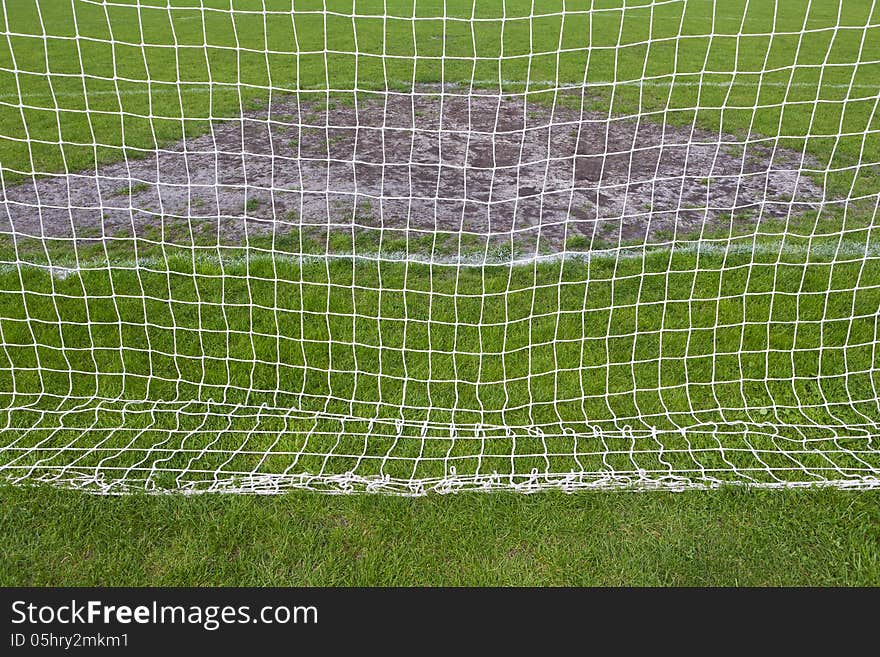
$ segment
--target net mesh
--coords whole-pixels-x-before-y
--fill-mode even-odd
[[[477,489],[690,488],[723,485],[877,487],[880,483],[878,364],[880,149],[880,13],[875,2],[685,2],[357,1],[132,0],[125,2],[18,0],[3,3],[0,64],[0,474],[15,483],[48,482],[100,492],[158,491],[271,493],[294,488],[415,494]]]

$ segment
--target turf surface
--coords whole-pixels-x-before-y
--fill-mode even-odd
[[[806,148],[828,166],[830,186],[858,194],[875,192],[877,171],[859,164],[880,162],[876,83],[880,70],[880,9],[867,0],[789,0],[783,3],[698,0],[683,2],[552,0],[536,5],[524,0],[420,2],[384,2],[380,0],[313,0],[297,3],[293,14],[289,0],[235,0],[194,0],[54,3],[48,0],[9,0],[0,21],[8,36],[0,45],[0,156],[7,178],[34,171],[77,170],[130,155],[207,130],[207,117],[239,116],[244,109],[269,101],[272,93],[312,90],[320,97],[331,91],[411,88],[414,83],[476,83],[487,88],[536,91],[558,85],[590,85],[588,97],[595,107],[617,114],[636,113],[732,133],[783,137],[779,145]]]
[[[102,498],[62,491],[0,487],[0,585],[682,585],[879,585],[880,577],[880,496],[877,492],[724,490],[715,492],[565,495],[468,495],[406,499],[370,496],[334,497],[298,494],[266,498],[231,496]]]
[[[298,256],[325,249],[304,243],[254,243],[244,260],[240,249],[219,248],[195,262],[193,245],[161,245],[162,235],[144,234],[128,242],[83,244],[75,259],[64,243],[0,243],[0,326],[4,347],[0,370],[4,405],[60,398],[145,398],[283,405],[289,401],[348,412],[392,413],[394,408],[434,408],[439,422],[458,401],[463,423],[483,408],[499,423],[541,424],[573,412],[590,418],[770,422],[777,426],[855,426],[877,416],[875,331],[880,279],[873,228],[880,168],[876,81],[880,72],[880,10],[866,0],[769,3],[747,2],[595,2],[592,16],[576,13],[585,3],[540,2],[541,16],[528,21],[533,2],[481,2],[471,31],[472,2],[419,2],[414,22],[411,3],[299,1],[292,19],[288,2],[203,2],[172,2],[178,11],[113,3],[8,0],[0,17],[0,159],[6,185],[35,172],[77,171],[204,132],[210,118],[234,117],[283,93],[312,97],[443,82],[516,91],[588,83],[590,108],[769,139],[815,157],[831,196],[851,199],[845,210],[713,236],[737,248],[704,253],[686,249],[483,271],[331,259],[330,264],[299,264]],[[876,493],[727,491],[686,495],[467,496],[410,500],[289,495],[272,500],[232,497],[106,499],[33,488],[3,488],[2,577],[6,584],[173,583],[389,583],[878,584]],[[7,446],[70,445],[69,435],[44,444],[45,434],[7,431]],[[386,244],[358,244],[336,235],[332,252],[395,252]],[[508,325],[468,326],[488,313],[503,314]],[[53,453],[25,449],[25,472]],[[804,455],[807,472],[825,475],[822,456]],[[123,441],[106,443],[124,471]],[[205,453],[199,468],[209,473],[219,463]],[[98,431],[117,418],[111,413],[92,422]],[[242,472],[256,465],[250,455],[241,455]],[[426,460],[424,476],[436,476],[439,468]],[[282,255],[281,276],[267,253]],[[7,427],[33,419],[18,414]]]
[[[871,431],[877,414],[875,328],[880,282],[868,229],[862,229],[863,244],[785,234],[759,241],[746,237],[742,249],[658,250],[653,254],[561,260],[527,266],[460,267],[345,258],[299,263],[271,258],[200,260],[171,257],[130,267],[95,266],[59,275],[44,267],[13,267],[0,276],[0,325],[4,340],[2,379],[7,444],[1,455],[10,477],[106,476],[174,488],[194,479],[217,483],[218,473],[345,473],[401,479],[441,480],[455,464],[459,476],[531,472],[678,471],[748,482],[819,481],[871,474],[879,466]],[[569,431],[589,438],[597,428],[611,440],[587,439],[579,462]],[[520,428],[514,438],[490,427],[545,427],[543,436]],[[659,431],[660,453],[648,432],[633,442],[626,430]],[[635,463],[631,450],[648,450]],[[131,406],[113,400],[146,400]],[[407,425],[395,432],[398,417]]]

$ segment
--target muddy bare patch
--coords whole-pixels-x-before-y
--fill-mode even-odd
[[[738,142],[733,136],[583,111],[565,105],[526,102],[523,96],[422,90],[418,93],[359,94],[356,102],[306,102],[292,97],[234,119],[215,123],[207,134],[94,170],[38,178],[7,187],[0,198],[0,232],[13,235],[97,240],[138,236],[165,242],[242,242],[250,236],[310,231],[324,235],[359,232],[389,240],[446,239],[446,244],[507,244],[520,255],[557,252],[575,243],[588,250],[618,243],[645,242],[721,229],[733,222],[780,218],[818,208],[824,190],[802,172],[812,164],[799,153],[760,139]]]

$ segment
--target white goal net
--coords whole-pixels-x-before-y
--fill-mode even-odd
[[[880,234],[880,10],[874,1],[550,0],[337,0],[10,0],[0,19],[0,475],[17,484],[43,482],[107,493],[154,491],[271,493],[291,489],[408,494],[497,489],[686,488],[724,485],[878,487],[880,483]]]

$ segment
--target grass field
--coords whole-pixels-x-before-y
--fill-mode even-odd
[[[880,56],[878,8],[869,0],[792,0],[780,11],[775,3],[693,1],[660,3],[605,1],[542,1],[531,19],[532,3],[522,0],[471,2],[384,2],[377,0],[298,2],[292,15],[289,0],[238,0],[197,2],[114,2],[45,3],[33,0],[12,0],[4,4],[5,43],[0,43],[0,124],[0,156],[7,181],[23,173],[82,169],[207,130],[207,118],[233,117],[274,95],[311,90],[324,97],[329,89],[344,97],[346,90],[409,89],[415,83],[472,83],[513,91],[589,85],[591,101],[615,114],[659,114],[665,122],[698,125],[742,134],[757,132],[798,148],[802,145],[822,160],[832,186],[858,195],[876,192],[880,142],[876,109]]]
[[[520,496],[514,494],[441,496],[411,499],[370,496],[329,497],[305,493],[271,497],[230,496],[102,498],[65,491],[0,487],[0,585],[356,585],[624,585],[735,586],[801,585],[876,586],[880,581],[880,518],[877,492],[724,490],[712,492]]]
[[[339,473],[433,480],[447,478],[452,464],[460,476],[512,471],[527,479],[532,469],[556,473],[605,470],[690,473],[694,478],[763,482],[860,476],[876,466],[872,428],[877,415],[874,333],[880,291],[875,271],[858,258],[848,262],[820,259],[819,241],[809,251],[770,249],[763,266],[751,251],[720,255],[664,252],[647,258],[559,262],[531,268],[466,268],[341,259],[279,268],[277,259],[257,258],[222,266],[175,258],[136,269],[98,268],[58,280],[45,270],[15,268],[3,274],[4,390],[16,409],[7,414],[7,465],[12,476],[86,476],[94,470],[172,488],[194,480],[219,486],[217,471],[232,476],[278,472]],[[607,433],[604,452],[597,437],[578,445],[559,425],[591,437],[594,426]],[[543,436],[522,430],[517,439],[494,427],[544,427]],[[461,319],[499,317],[480,326]],[[409,424],[394,431],[401,408]],[[661,432],[662,448],[650,440],[651,430]],[[711,428],[730,432],[721,445]],[[791,254],[792,262],[779,264],[779,254]],[[636,430],[639,446],[622,426]],[[129,406],[115,400],[147,400]]]
[[[381,489],[408,494],[469,488],[752,484],[825,483],[871,488],[878,480],[880,245],[875,228],[880,186],[880,8],[868,0],[706,1],[427,2],[325,1],[229,0],[115,2],[8,0],[0,16],[0,164],[3,187],[139,158],[210,131],[213,124],[295,101],[332,106],[388,89],[401,93],[442,82],[451,94],[477,87],[606,114],[727,135],[742,146],[756,141],[803,155],[803,169],[826,194],[822,208],[775,217],[731,212],[728,221],[639,244],[571,239],[561,254],[522,261],[501,243],[448,234],[399,239],[369,230],[297,230],[232,240],[163,223],[124,236],[80,231],[75,239],[0,230],[0,468],[12,482],[48,481],[108,492],[136,489],[280,490],[290,488]],[[563,497],[462,496],[454,501],[340,500],[294,494],[284,499],[95,499],[44,489],[4,488],[3,578],[6,583],[413,583],[412,574],[440,555],[462,573],[425,575],[425,583],[878,583],[876,499],[840,492]],[[249,537],[250,556],[211,575],[200,551],[160,545],[162,533],[186,535],[216,512],[217,550],[241,540],[249,526],[270,548]],[[133,544],[81,525],[80,515],[129,518],[157,569],[126,571]],[[53,508],[72,533],[66,539],[43,524],[35,540],[23,530],[42,508]],[[439,523],[466,527],[448,545],[432,543]],[[384,541],[357,539],[398,524],[415,532]],[[510,528],[489,548],[476,545],[489,526]],[[133,203],[140,183],[131,179],[112,203]],[[615,536],[605,542],[584,527],[598,520]],[[92,565],[63,558],[65,551],[97,555]],[[565,577],[572,564],[587,562],[593,572]],[[302,545],[284,544],[302,519]],[[545,550],[534,545],[545,536],[563,537]],[[381,555],[406,547],[390,567]]]

